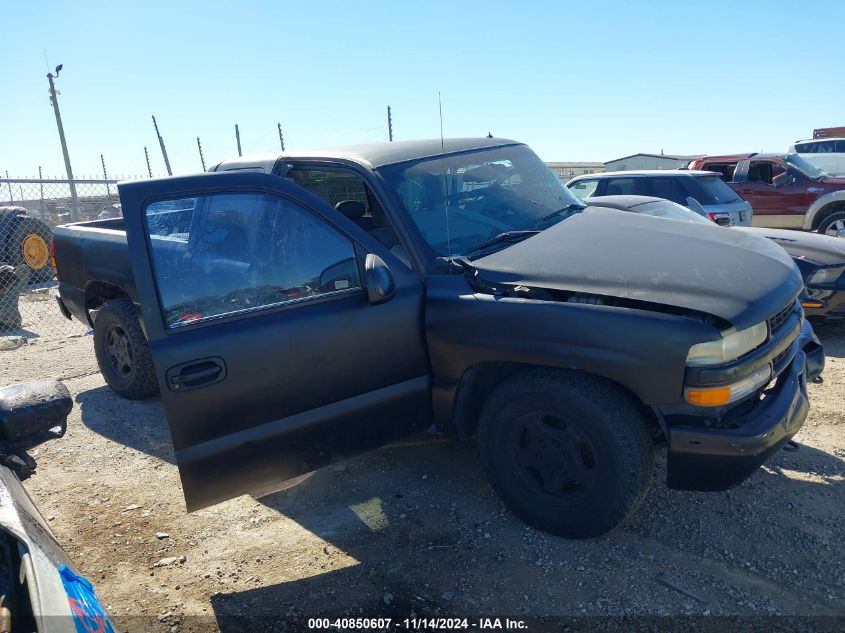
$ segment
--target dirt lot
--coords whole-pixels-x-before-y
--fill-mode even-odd
[[[260,624],[245,625],[247,615],[267,616],[260,627],[305,629],[305,618],[320,614],[395,617],[468,614],[529,617],[547,615],[845,615],[845,389],[845,326],[818,328],[829,358],[824,384],[811,386],[812,412],[798,438],[800,451],[780,454],[742,486],[725,494],[667,491],[662,455],[648,501],[629,523],[606,538],[585,542],[568,541],[530,530],[505,511],[482,476],[474,447],[425,434],[319,472],[294,487],[257,500],[248,496],[186,515],[160,400],[129,402],[116,397],[102,382],[85,328],[77,325],[36,338],[17,350],[1,352],[0,384],[48,376],[63,378],[76,400],[66,437],[36,449],[40,469],[25,485],[71,557],[93,582],[110,613],[132,631],[253,630]]]

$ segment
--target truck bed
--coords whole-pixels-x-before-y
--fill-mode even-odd
[[[137,303],[137,296],[129,256],[123,217],[75,223],[57,227],[54,231],[54,245],[60,296],[63,304],[73,316],[83,322],[91,324],[87,310],[95,306],[88,305],[87,297],[102,296],[104,289],[106,297],[124,295]]]

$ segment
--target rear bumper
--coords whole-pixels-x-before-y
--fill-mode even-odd
[[[668,467],[668,486],[675,489],[707,491],[727,490],[744,481],[801,428],[808,414],[809,404],[806,385],[808,364],[806,353],[802,349],[795,356],[786,370],[780,375],[774,388],[737,421],[735,427],[730,429],[701,426],[677,426],[669,428]],[[814,355],[823,354],[820,345]]]
[[[59,310],[64,317],[69,320],[72,320],[72,316],[70,312],[63,302],[60,295],[56,293],[55,297]]]
[[[68,318],[75,317],[81,322],[91,324],[85,308],[86,303],[85,292],[75,287],[60,281],[56,298],[60,310],[63,315]]]

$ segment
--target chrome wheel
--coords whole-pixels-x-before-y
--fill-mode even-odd
[[[123,376],[130,375],[132,368],[132,356],[129,338],[125,331],[117,325],[113,325],[106,334],[106,349],[108,357],[113,369],[119,374]]]
[[[824,234],[829,235],[835,237],[845,237],[845,219],[837,219],[829,224],[826,229]]]

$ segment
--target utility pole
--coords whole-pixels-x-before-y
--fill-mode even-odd
[[[146,165],[147,165],[149,177],[152,178],[153,176],[151,170],[150,160],[149,158],[148,149],[145,145],[144,150],[146,161]]]
[[[172,172],[165,146],[163,139],[160,135],[156,120],[153,114],[152,118],[162,153],[168,175],[172,177]]]
[[[108,177],[105,163],[103,154],[101,154],[101,161],[103,172],[103,176],[104,180],[108,181]],[[109,183],[106,183],[107,194],[107,198],[109,198],[111,194],[110,193]]]
[[[238,124],[235,124],[235,132],[237,144],[238,154],[240,156],[242,156],[240,137]]]
[[[285,150],[285,145],[282,130],[281,125],[279,122],[277,125],[280,140],[281,148],[284,153]]]
[[[68,179],[71,197],[71,211],[73,220],[77,219],[77,210],[78,202],[76,189],[65,136],[58,103],[56,90],[54,84],[54,79],[58,77],[63,65],[60,64],[55,67],[55,75],[48,73],[49,89],[51,101],[54,111]]]
[[[197,137],[197,144],[201,161],[202,167],[204,173],[206,171],[206,167],[205,163],[202,149],[200,139],[201,138]]]
[[[392,119],[391,108],[388,104],[387,109],[387,119],[388,125],[389,141],[392,142],[393,140]]]

